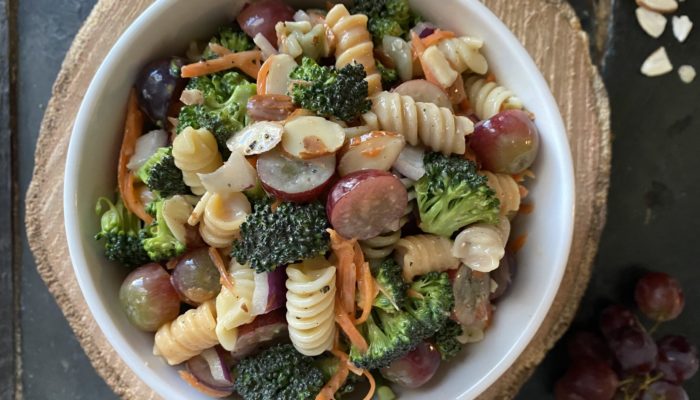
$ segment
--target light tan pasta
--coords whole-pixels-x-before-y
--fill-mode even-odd
[[[407,143],[414,146],[420,143],[434,150],[447,155],[452,153],[464,154],[466,146],[464,137],[474,131],[474,124],[469,118],[462,116],[455,116],[451,110],[429,103],[415,102],[410,96],[402,96],[397,93],[381,92],[372,98],[372,112],[377,116],[381,129],[402,134],[406,139]]]
[[[452,251],[453,243],[449,238],[427,234],[420,234],[422,235],[408,236],[400,239],[396,244],[394,253],[394,257],[397,262],[402,268],[403,276],[406,281],[412,281],[415,276],[423,275],[435,271],[439,272],[457,268],[460,264],[460,260],[452,256]]]
[[[232,259],[229,272],[234,286],[233,291],[222,285],[221,291],[216,298],[216,303],[217,319],[215,332],[219,342],[226,350],[234,351],[238,336],[238,327],[253,321],[252,308],[253,293],[255,288],[255,272],[249,266],[240,264]]]
[[[377,70],[373,52],[374,48],[371,36],[367,28],[367,23],[368,19],[366,15],[358,14],[351,15],[345,6],[341,4],[336,4],[328,13],[326,17],[326,23],[331,29],[336,39],[335,47],[336,63],[336,68],[341,68],[351,63],[356,62],[363,65],[367,74],[367,80],[369,87],[369,94],[371,95],[382,90],[381,77]]]
[[[171,365],[179,364],[199,354],[203,351],[219,343],[215,332],[216,324],[216,310],[213,300],[201,304],[198,308],[189,310],[174,320],[161,326],[155,334],[154,355],[161,356]]]
[[[336,284],[335,286],[336,268],[322,258],[306,260],[303,264],[296,264],[288,266],[286,271],[288,278],[286,282],[287,291],[286,314],[290,339],[295,348],[301,353],[308,356],[315,356],[331,349],[336,331],[334,315]]]
[[[295,58],[302,56],[310,57],[317,60],[320,58],[330,56],[332,51],[332,44],[328,39],[325,26],[321,24],[313,25],[308,21],[287,21],[285,22],[278,22],[275,27],[278,39],[278,51],[289,55]]]
[[[521,198],[518,184],[512,176],[506,174],[494,173],[485,170],[480,172],[480,173],[488,178],[488,185],[495,193],[500,202],[500,215],[511,218],[516,214],[520,207]]]
[[[402,233],[401,228],[408,222],[412,215],[415,206],[414,203],[416,196],[415,190],[412,189],[415,182],[407,178],[402,178],[401,181],[407,189],[408,197],[408,202],[406,210],[399,223],[400,228],[398,230],[385,233],[369,239],[360,241],[361,247],[366,258],[370,260],[380,260],[389,256],[394,250],[395,245],[401,238]]]
[[[208,245],[218,248],[224,248],[230,246],[235,238],[238,236],[240,227],[245,220],[247,216],[251,211],[251,207],[250,203],[245,195],[241,193],[237,193],[219,194],[208,194],[203,200],[207,202],[204,206],[202,219],[199,225],[199,231],[202,238]]]
[[[488,82],[483,78],[479,76],[471,76],[465,82],[465,90],[472,108],[479,119],[487,119],[506,109],[523,109],[522,101],[512,92],[504,87],[495,82]]]
[[[500,218],[499,225],[493,225],[481,223],[472,225],[466,228],[456,236],[452,251],[452,255],[460,259],[462,263],[474,270],[486,273],[495,270],[498,266],[505,253],[505,248],[510,232],[510,221],[506,218]]]
[[[191,189],[194,194],[201,195],[206,192],[197,174],[200,173],[204,174],[213,172],[220,167],[223,163],[216,140],[212,133],[203,128],[196,130],[190,127],[186,127],[181,133],[177,135],[173,142],[173,149],[172,153],[177,167],[182,171],[184,181]]]
[[[460,74],[469,71],[479,74],[485,74],[488,70],[488,64],[484,56],[480,53],[480,49],[483,45],[483,41],[471,37],[466,36],[454,38],[444,39],[435,45],[430,47],[425,50],[421,57],[422,65],[427,66],[432,74],[444,89],[453,85]]]

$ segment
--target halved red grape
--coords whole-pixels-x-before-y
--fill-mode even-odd
[[[663,374],[663,379],[670,382],[679,384],[693,377],[698,370],[699,364],[697,348],[684,337],[676,335],[669,335],[664,337],[657,342],[658,350],[658,363],[656,369]]]
[[[532,165],[537,155],[539,146],[539,131],[528,114],[520,110],[507,110],[497,114],[489,119],[481,122],[476,125],[474,133],[469,137],[469,145],[485,169],[494,172],[512,174],[520,173]]]
[[[595,333],[587,331],[578,331],[571,336],[567,342],[567,351],[571,360],[575,362],[582,361],[601,361],[610,365],[612,362],[612,355],[607,345],[602,337]]]
[[[238,328],[238,338],[236,342],[235,347],[231,354],[237,361],[254,353],[263,347],[284,341],[289,339],[287,328],[286,313],[285,309],[278,309],[265,314],[257,316],[251,323],[243,325]]]
[[[601,312],[599,325],[602,332],[606,339],[608,339],[617,331],[623,328],[635,326],[639,324],[634,314],[628,309],[622,305],[614,304],[606,308]]]
[[[658,381],[651,384],[644,392],[641,397],[641,400],[689,400],[689,397],[685,390],[681,387],[665,381]]]
[[[172,284],[185,302],[194,305],[198,305],[215,297],[221,289],[220,274],[210,258],[207,248],[200,248],[188,252],[180,258],[172,274]]]
[[[618,385],[618,378],[614,371],[605,362],[597,361],[588,361],[574,363],[566,373],[555,385],[555,400],[608,400],[613,399]]]
[[[121,304],[130,322],[138,328],[145,331],[154,332],[163,324],[175,319],[179,315],[180,300],[178,295],[171,283],[170,276],[159,264],[152,263],[140,267],[131,272],[122,283],[119,294]]]
[[[262,184],[266,191],[283,200],[294,202],[308,202],[319,196],[330,182],[335,172],[336,158],[334,154],[306,160],[299,159],[287,155],[276,149],[260,155],[257,161],[257,172]]]
[[[404,356],[394,361],[387,367],[381,369],[381,373],[384,378],[401,386],[412,389],[420,387],[432,378],[440,365],[441,359],[439,351],[430,343],[422,342],[415,349]]]
[[[281,21],[292,21],[295,11],[284,0],[263,0],[250,3],[243,8],[237,17],[237,21],[244,32],[253,38],[259,33],[262,33],[270,43],[277,44],[277,38],[275,30],[275,25]]]
[[[517,263],[515,258],[512,253],[506,252],[505,256],[500,261],[498,268],[490,272],[491,279],[497,284],[497,289],[490,294],[490,300],[493,301],[500,299],[507,291],[510,287],[517,269]]]
[[[178,100],[182,91],[186,84],[187,80],[180,77],[180,69],[185,63],[183,59],[178,57],[168,57],[151,62],[141,70],[135,83],[135,87],[140,108],[154,123],[163,128],[167,127],[166,122],[172,104]]]
[[[656,366],[658,351],[656,344],[648,333],[639,325],[635,326],[622,328],[615,332],[608,340],[609,346],[622,370],[623,371],[633,373],[647,373],[652,371]]]
[[[649,318],[656,321],[667,321],[675,319],[682,312],[685,303],[683,291],[678,281],[666,273],[658,272],[649,272],[642,277],[637,283],[635,290],[635,299],[638,307]]]

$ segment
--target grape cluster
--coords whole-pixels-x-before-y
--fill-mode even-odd
[[[682,289],[678,281],[666,273],[648,272],[637,282],[634,295],[637,306],[643,315],[653,322],[654,326],[647,331],[633,311],[621,305],[610,305],[601,312],[599,319],[599,332],[583,331],[575,332],[568,340],[567,351],[572,363],[567,372],[555,385],[555,396],[557,400],[582,400],[586,399],[609,400],[613,399],[628,400],[689,400],[688,396],[681,384],[695,375],[699,365],[697,348],[684,337],[677,335],[668,335],[656,340],[651,336],[659,324],[677,318],[684,308],[684,297]]]

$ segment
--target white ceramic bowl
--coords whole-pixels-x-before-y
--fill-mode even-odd
[[[100,223],[93,210],[98,196],[112,195],[115,185],[116,162],[128,93],[141,66],[157,57],[183,53],[191,39],[209,37],[220,24],[233,19],[244,0],[159,0],[147,9],[126,31],[111,50],[97,72],[85,96],[75,123],[68,152],[64,192],[65,222],[70,252],[76,276],[91,311],[108,340],[135,373],[166,400],[202,400],[206,398],[178,378],[177,371],[152,354],[153,335],[141,332],[130,325],[118,302],[118,289],[127,271],[106,261],[100,244],[93,239]],[[494,324],[482,342],[469,347],[464,358],[442,366],[438,377],[427,387],[405,393],[404,398],[470,399],[475,397],[497,380],[516,359],[535,334],[550,306],[564,272],[572,235],[574,199],[574,185],[570,151],[559,112],[544,80],[526,51],[502,23],[483,5],[476,0],[454,0],[424,1],[411,1],[414,8],[427,19],[459,33],[478,36],[485,40],[484,52],[493,70],[501,82],[516,92],[535,115],[541,134],[541,150],[534,169],[537,179],[530,183],[529,202],[536,204],[532,215],[519,218],[519,229],[527,232],[527,244],[518,254],[519,269],[515,283],[507,297],[498,305]],[[292,1],[298,6],[324,5],[322,1]]]

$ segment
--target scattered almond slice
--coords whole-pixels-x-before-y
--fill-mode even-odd
[[[680,78],[683,82],[688,84],[692,82],[696,76],[696,73],[695,68],[689,65],[684,65],[680,67],[679,66],[678,73]]]
[[[658,12],[663,13],[671,13],[676,11],[678,7],[678,4],[676,0],[636,0],[637,5],[645,8],[649,10]]]
[[[282,139],[282,147],[285,152],[291,156],[303,159],[310,159],[333,153],[342,147],[345,140],[345,132],[342,127],[338,124],[316,116],[300,116],[286,123],[284,127],[284,133]]]
[[[681,44],[685,41],[693,27],[693,23],[687,15],[683,15],[681,16],[673,16],[672,20],[673,30],[674,35]]]
[[[663,15],[657,12],[648,10],[648,9],[639,6],[636,10],[636,16],[639,23],[643,30],[649,35],[654,38],[660,37],[664,32],[667,22],[667,18]]]
[[[644,62],[641,67],[641,72],[645,75],[650,77],[659,76],[667,73],[673,70],[673,67],[669,59],[664,47],[661,47],[648,56],[648,57]]]

